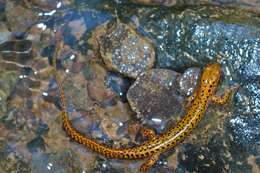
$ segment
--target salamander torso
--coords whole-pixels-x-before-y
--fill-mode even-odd
[[[223,104],[227,102],[231,94],[229,89],[224,95],[224,97],[218,97],[214,95],[216,91],[219,81],[221,73],[221,69],[220,64],[216,63],[207,66],[203,71],[201,76],[200,83],[195,92],[193,101],[189,107],[186,114],[183,117],[176,125],[164,133],[160,135],[156,135],[152,130],[143,129],[143,134],[148,137],[148,140],[143,143],[139,146],[134,147],[130,148],[111,148],[103,144],[98,143],[91,139],[79,133],[72,125],[68,117],[67,108],[67,103],[63,89],[55,68],[55,75],[60,93],[60,98],[62,106],[62,110],[61,114],[63,126],[68,135],[74,140],[79,143],[96,152],[109,158],[122,159],[139,159],[148,158],[148,160],[141,166],[140,170],[145,171],[149,169],[157,160],[160,154],[166,151],[175,146],[179,143],[184,140],[184,138],[190,134],[194,128],[196,128],[198,124],[202,118],[205,114],[207,106],[210,101],[217,103]],[[54,66],[56,63],[56,57],[54,57]],[[60,55],[56,52],[56,56]],[[56,51],[59,51],[58,47]]]

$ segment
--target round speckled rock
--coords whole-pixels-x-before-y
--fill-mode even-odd
[[[181,94],[188,96],[192,95],[199,81],[201,71],[200,68],[195,67],[191,67],[186,70],[185,71],[180,78],[178,84],[179,90]]]
[[[167,119],[172,116],[179,115],[180,111],[182,108],[182,104],[183,98],[177,91],[176,79],[179,77],[179,73],[170,70],[162,69],[153,69],[139,76],[135,82],[128,91],[127,96],[130,105],[133,110],[139,115],[141,115],[146,118],[153,117],[150,119]]]
[[[154,66],[155,58],[155,53],[154,48],[151,43],[147,38],[143,37],[137,33],[134,29],[127,25],[119,22],[112,21],[99,28],[93,33],[94,37],[99,44],[99,50],[102,58],[105,64],[109,70],[115,71],[132,78],[136,78],[139,74],[146,71]]]

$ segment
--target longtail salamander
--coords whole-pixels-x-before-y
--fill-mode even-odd
[[[159,155],[175,146],[186,138],[198,124],[202,118],[205,114],[208,105],[210,101],[214,103],[223,104],[227,103],[230,98],[231,94],[231,89],[225,91],[225,94],[221,97],[216,96],[215,93],[218,86],[221,74],[221,66],[217,63],[209,65],[203,70],[200,81],[199,85],[196,90],[194,95],[194,99],[188,108],[187,112],[179,122],[173,127],[169,129],[161,135],[156,135],[153,130],[149,129],[143,129],[141,133],[149,139],[138,146],[130,148],[112,148],[107,146],[103,144],[98,143],[88,137],[84,136],[75,129],[72,125],[68,117],[67,108],[67,103],[62,85],[57,72],[55,67],[55,74],[60,94],[60,98],[62,107],[61,115],[62,121],[63,126],[69,137],[79,143],[96,152],[109,158],[120,159],[143,159],[147,158],[147,161],[140,166],[140,171],[146,171],[152,166],[153,166],[158,159]],[[62,44],[58,44],[55,53],[53,60],[53,63],[56,68],[56,58],[59,57],[60,51]]]

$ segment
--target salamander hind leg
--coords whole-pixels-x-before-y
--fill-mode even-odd
[[[211,98],[211,100],[213,103],[223,105],[229,102],[232,96],[235,91],[236,90],[237,90],[239,86],[238,85],[232,88],[226,89],[223,95],[221,96],[213,95]]]
[[[149,140],[155,138],[156,136],[156,135],[154,131],[155,130],[145,128],[141,128],[140,133],[141,131],[142,136],[147,137]]]
[[[145,163],[141,165],[140,170],[141,172],[145,172],[155,164],[159,157],[159,154],[155,154],[151,156]]]

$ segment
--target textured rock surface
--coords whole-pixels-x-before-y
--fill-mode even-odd
[[[229,6],[243,8],[255,11],[260,12],[260,2],[256,0],[188,0],[190,1],[182,0],[129,0],[136,3],[138,3],[148,5],[154,5],[173,6],[192,5],[210,5]]]
[[[29,28],[36,22],[38,17],[35,11],[33,10],[31,10],[25,7],[20,4],[15,4],[15,2],[11,1],[6,1],[6,18],[8,21],[8,25],[11,29],[11,31],[20,33],[25,32]],[[12,12],[16,11],[15,12],[15,13]]]
[[[161,125],[164,124],[168,121],[177,117],[180,115],[182,109],[183,97],[177,93],[177,84],[176,79],[181,75],[173,71],[162,69],[153,69],[139,76],[132,86],[129,89],[127,93],[127,97],[132,109],[136,112],[139,118],[143,118],[145,122],[155,128],[155,127],[159,128],[159,131],[163,130],[166,127]],[[163,123],[160,121],[164,121]]]
[[[201,71],[200,69],[195,67],[190,67],[192,68],[189,68],[183,73],[178,81],[178,88],[180,93],[187,96],[191,96],[194,93],[195,89],[199,83],[199,80]]]
[[[146,71],[154,66],[155,58],[155,52],[153,46],[150,41],[146,38],[137,33],[134,29],[127,25],[117,21],[113,21],[108,23],[102,27],[98,28],[93,34],[94,36],[93,41],[98,43],[98,48],[102,58],[108,69],[118,72],[124,75],[130,77],[135,78],[141,73]]]

